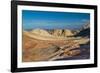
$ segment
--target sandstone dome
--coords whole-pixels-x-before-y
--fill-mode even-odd
[[[71,30],[65,29],[64,32],[64,36],[71,36],[75,35]]]
[[[35,29],[30,32],[32,33],[45,36],[51,36],[46,30],[40,29]]]

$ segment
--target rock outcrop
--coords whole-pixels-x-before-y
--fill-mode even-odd
[[[52,34],[52,35],[57,36],[61,36],[65,37],[74,36],[76,33],[71,30],[67,29],[55,29],[53,33]]]
[[[74,36],[77,32],[78,31],[74,31],[67,29],[59,29],[49,30],[37,29],[32,29],[34,30],[30,31],[32,33],[46,36],[54,36],[59,37],[59,36],[63,37],[67,37]]]
[[[62,36],[64,31],[65,30],[59,29],[55,29],[52,35],[57,36]]]
[[[69,36],[73,36],[77,33],[70,30],[66,29],[64,31],[64,36],[67,36],[65,37]]]
[[[51,36],[46,30],[40,29],[35,29],[29,32],[31,32],[32,33],[41,35],[50,36]]]

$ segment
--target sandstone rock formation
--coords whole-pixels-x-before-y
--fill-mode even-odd
[[[64,31],[65,30],[59,29],[55,29],[52,35],[57,36],[62,36]]]
[[[72,57],[78,55],[80,55],[81,52],[80,47],[81,44],[87,44],[85,43],[89,42],[89,38],[81,37],[65,37],[68,36],[72,36],[73,34],[73,32],[69,30],[57,30],[51,31],[54,33],[50,34],[47,30],[37,29],[35,29],[31,31],[23,31],[23,54],[22,58],[23,57],[22,61],[25,62],[40,61],[48,61],[60,59]]]
[[[66,29],[55,29],[52,33],[52,35],[57,36],[61,36],[65,37],[69,36],[73,36],[77,33],[75,31],[73,32],[72,30]]]
[[[45,30],[41,29],[35,29],[30,32],[32,33],[42,35],[48,36],[52,36]]]
[[[64,36],[67,36],[65,37],[69,36],[73,36],[77,33],[70,30],[66,29],[64,31]]]

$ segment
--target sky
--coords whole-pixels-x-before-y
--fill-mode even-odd
[[[22,19],[23,29],[25,30],[30,29],[34,29],[38,28],[43,29],[73,29],[71,30],[75,29],[79,29],[85,24],[90,21],[90,14],[88,13],[82,13],[68,12],[57,12],[45,11],[41,11],[27,10],[23,10],[22,13]]]

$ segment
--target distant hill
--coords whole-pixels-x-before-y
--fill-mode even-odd
[[[85,24],[87,25],[83,26],[79,33],[78,33],[74,36],[79,36],[86,37],[90,37],[90,24]]]
[[[87,36],[85,37],[90,37],[90,28],[86,29],[85,29],[79,32],[76,36],[85,36],[83,37]]]

